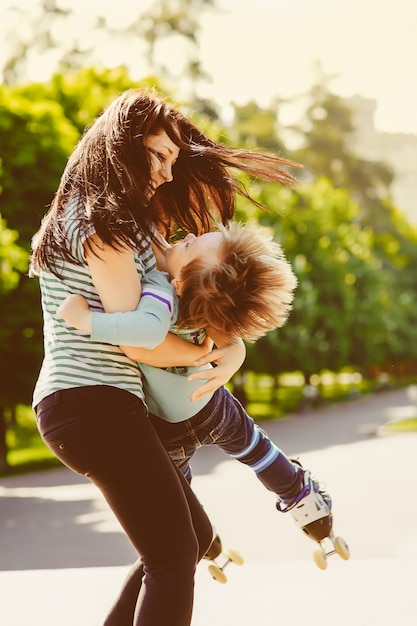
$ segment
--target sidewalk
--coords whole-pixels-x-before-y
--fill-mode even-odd
[[[417,622],[417,610],[415,604],[417,569],[415,559],[400,559],[394,562],[382,559],[373,561],[352,559],[349,563],[333,562],[326,573],[316,570],[308,562],[286,561],[278,563],[249,563],[234,571],[226,585],[219,585],[200,567],[196,577],[196,599],[192,626],[415,626]],[[108,567],[0,573],[1,596],[0,623],[5,626],[100,626],[112,599],[116,595],[128,567]]]
[[[417,550],[417,501],[414,496],[417,434],[377,437],[380,424],[413,411],[413,407],[406,390],[381,394],[279,422],[263,424],[275,442],[289,455],[298,455],[325,483],[334,500],[335,531],[348,541],[351,551],[351,560],[344,562],[336,556],[330,557],[327,571],[318,570],[310,557],[315,545],[297,530],[291,520],[275,511],[273,495],[265,491],[251,472],[216,449],[200,450],[193,463],[195,489],[220,533],[225,546],[237,549],[246,558],[243,567],[231,565],[226,570],[229,580],[225,586],[213,581],[207,572],[207,562],[200,563],[196,578],[196,597],[193,626],[286,626],[416,626]],[[64,469],[0,480],[0,626],[102,626],[102,620],[135,556],[132,548],[96,490],[85,480]]]

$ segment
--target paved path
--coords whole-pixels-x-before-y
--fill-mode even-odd
[[[206,448],[198,452],[193,463],[194,487],[227,545],[240,551],[246,559],[243,567],[228,566],[229,583],[223,586],[210,579],[205,561],[199,567],[196,579],[196,602],[192,626],[283,626],[417,626],[417,554],[417,501],[415,494],[417,435],[377,436],[378,428],[388,420],[412,414],[415,409],[407,389],[380,394],[278,422],[263,425],[277,444],[289,455],[297,455],[326,484],[334,500],[335,531],[348,541],[353,557],[347,562],[331,556],[326,572],[318,570],[310,557],[315,545],[296,529],[289,517],[275,512],[273,495],[265,491],[250,470],[231,460],[219,450]],[[135,555],[133,550],[101,498],[87,481],[64,469],[0,480],[0,626],[101,626],[103,617]]]

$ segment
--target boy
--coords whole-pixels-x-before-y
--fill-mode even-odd
[[[146,274],[142,283],[142,296],[136,312],[105,314],[91,311],[81,296],[70,296],[57,312],[68,324],[91,335],[92,339],[113,344],[151,349],[163,341],[168,331],[176,332],[190,341],[201,344],[212,329],[226,340],[239,336],[248,341],[255,341],[267,332],[284,324],[290,311],[297,280],[279,245],[261,230],[231,222],[226,226],[219,225],[218,230],[198,237],[190,234],[175,246],[154,247],[159,269]],[[234,458],[251,467],[265,487],[277,495],[277,510],[291,512],[298,525],[305,529],[310,519],[299,522],[299,507],[315,511],[315,519],[326,537],[331,528],[331,500],[308,471],[286,457],[246,412],[241,405],[224,386],[208,396],[191,403],[190,394],[202,381],[188,379],[196,368],[157,368],[139,363],[143,376],[145,393],[151,420],[170,456],[190,482],[191,478],[190,458],[201,445],[217,445]],[[133,360],[138,360],[134,347],[122,349]]]

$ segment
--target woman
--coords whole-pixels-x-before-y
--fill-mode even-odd
[[[215,217],[225,221],[233,215],[235,194],[251,198],[228,172],[230,166],[255,176],[289,185],[294,179],[280,167],[292,164],[274,156],[230,149],[208,139],[179,111],[152,92],[133,89],[122,94],[85,133],[70,158],[53,202],[33,243],[31,276],[39,275],[44,319],[45,356],[32,399],[42,439],[63,463],[76,472],[87,476],[101,491],[140,556],[105,622],[106,626],[185,626],[191,622],[195,566],[212,541],[212,526],[183,477],[175,469],[148,420],[139,368],[117,348],[95,342],[57,318],[56,310],[70,293],[82,293],[94,309],[108,312],[134,310],[140,300],[140,277],[156,267],[153,250],[159,229],[166,238],[177,226],[198,234],[210,229]],[[171,334],[157,349],[144,351],[143,362],[159,366],[200,364],[216,362],[218,367],[194,376],[207,379],[194,394],[194,400],[222,386],[242,364],[245,352],[240,340],[211,352],[208,345],[199,348]]]

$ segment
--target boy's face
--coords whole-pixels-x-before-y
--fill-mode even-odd
[[[219,249],[223,239],[221,232],[211,232],[197,237],[193,234],[188,234],[183,240],[164,251],[166,256],[166,267],[171,279],[179,280],[182,267],[196,259],[203,259],[209,264],[217,265],[220,261],[219,256]]]

